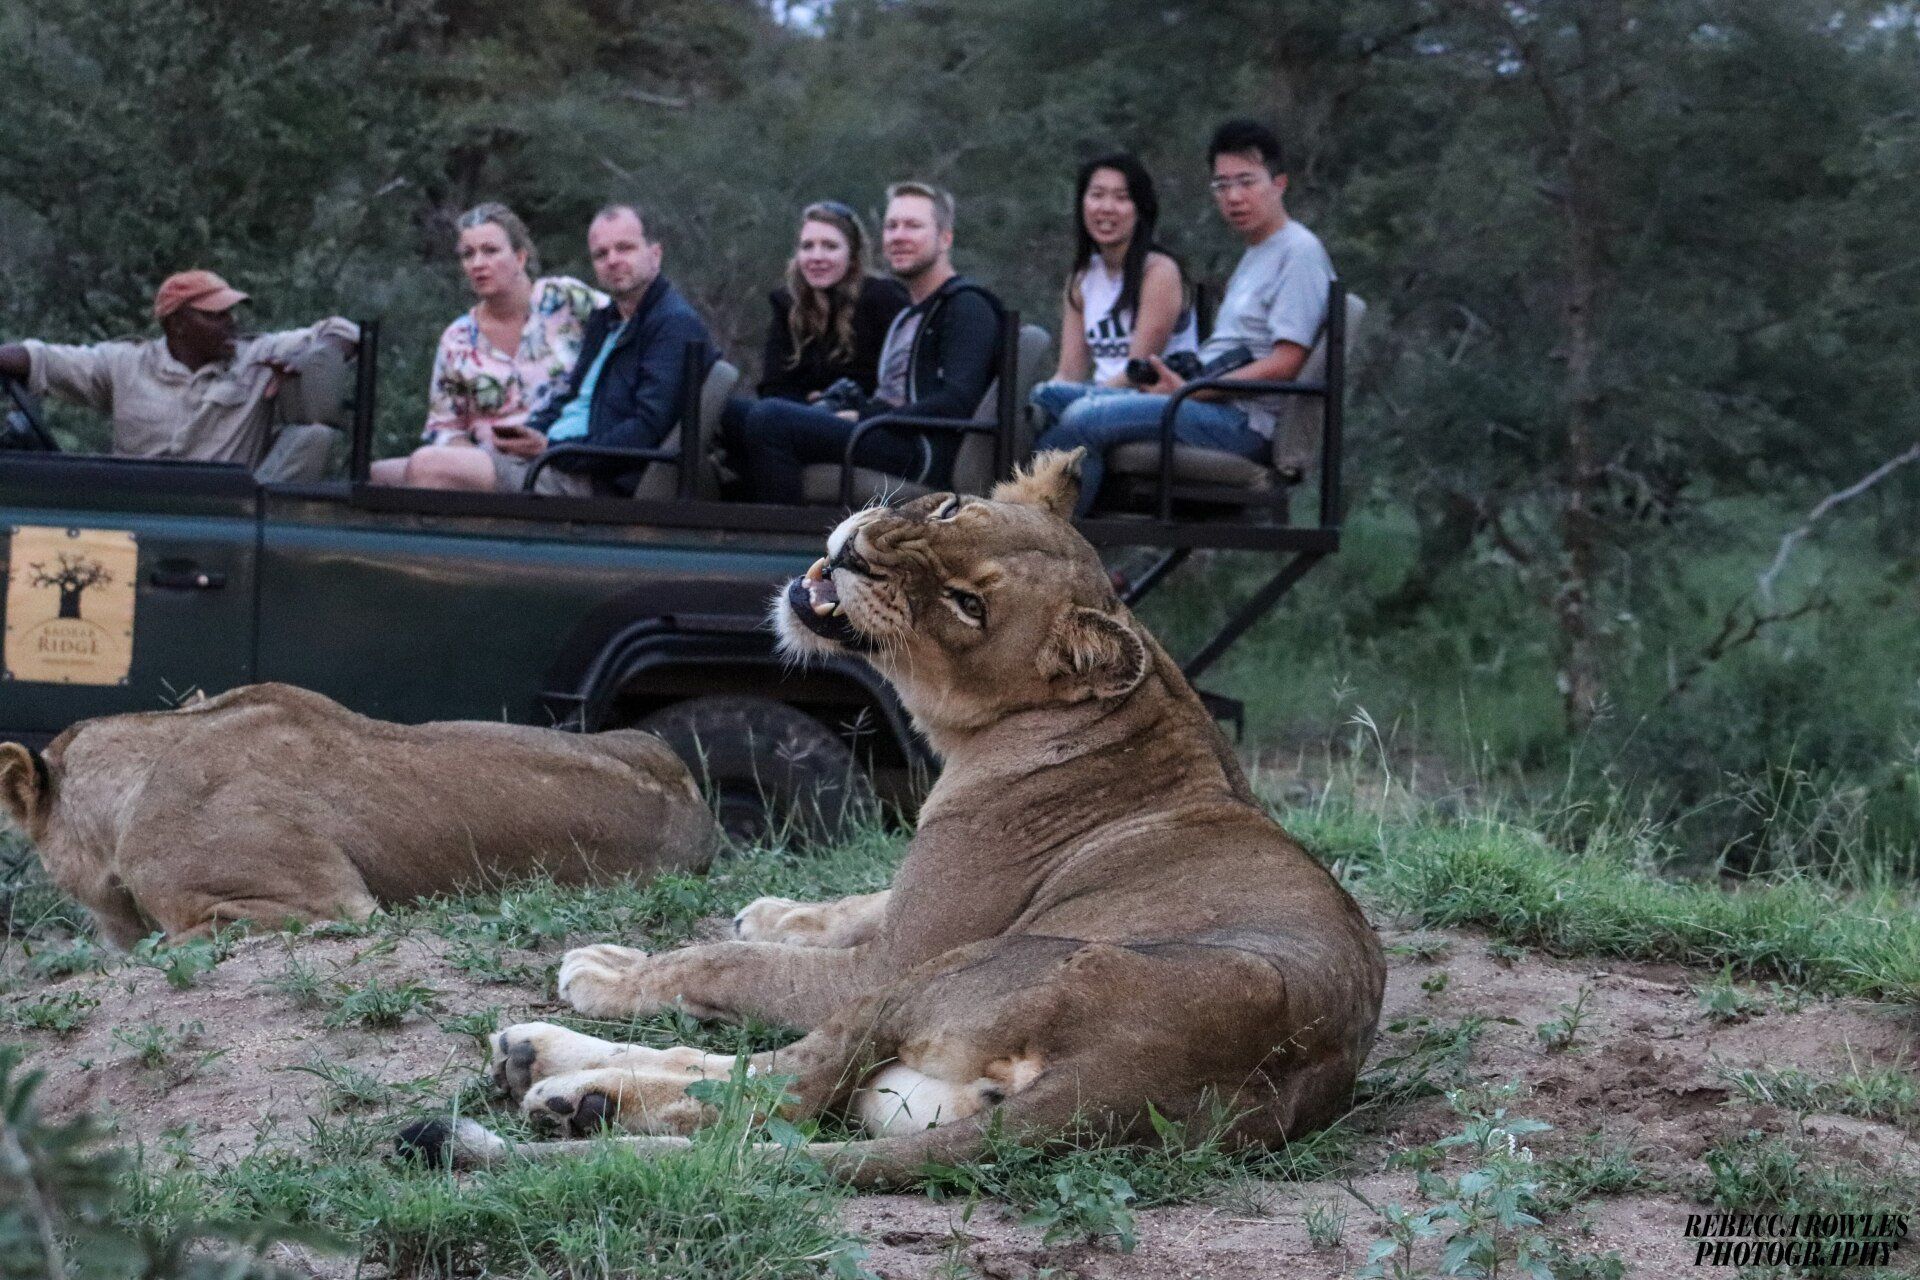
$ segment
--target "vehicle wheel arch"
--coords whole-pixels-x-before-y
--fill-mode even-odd
[[[882,800],[902,809],[912,808],[938,766],[884,677],[857,659],[826,659],[799,666],[775,651],[765,631],[694,631],[675,625],[672,619],[649,619],[631,626],[605,643],[568,692],[547,694],[550,711],[557,720],[589,733],[632,726],[679,703],[718,696],[757,697],[784,704],[809,716],[844,740],[868,771]]]

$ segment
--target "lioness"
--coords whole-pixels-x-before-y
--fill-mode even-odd
[[[72,726],[39,755],[16,743],[0,744],[0,806],[35,844],[52,880],[91,911],[103,935],[125,949],[157,928],[179,941],[243,920],[264,924],[364,918],[379,905],[539,871],[567,883],[705,866],[715,846],[718,830],[687,768],[656,736],[630,730],[585,736],[483,721],[400,726],[362,717],[319,694],[286,685],[261,683],[172,710],[101,717]]]
[[[1119,1136],[1152,1137],[1149,1107],[1176,1121],[1227,1114],[1233,1143],[1272,1145],[1328,1122],[1341,1108],[1375,1033],[1385,979],[1380,945],[1352,898],[1258,805],[1228,746],[1176,666],[1119,601],[1093,548],[1066,522],[1077,495],[1079,454],[1046,453],[988,500],[942,493],[853,515],[830,536],[827,557],[790,585],[774,612],[783,643],[796,655],[859,653],[886,675],[945,763],[890,892],[815,907],[764,899],[740,913],[736,940],[655,955],[608,944],[565,955],[558,990],[577,1011],[600,1019],[644,1016],[678,1003],[698,1018],[761,1019],[811,1030],[792,1046],[751,1058],[750,1070],[797,1074],[789,1117],[850,1111],[874,1138],[814,1149],[830,1170],[860,1186],[900,1181],[926,1164],[974,1157],[997,1108],[1008,1129],[1037,1139],[1086,1119]],[[729,1057],[619,1045],[537,1022],[495,1034],[493,1071],[530,1116],[577,1134],[610,1120],[633,1132],[683,1135],[713,1114],[684,1093],[688,1082],[732,1069]],[[462,1164],[576,1153],[582,1141],[514,1144],[469,1121],[414,1126],[401,1145]],[[670,1136],[622,1140],[655,1149],[685,1142]]]

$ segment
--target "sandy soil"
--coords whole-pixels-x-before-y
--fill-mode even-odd
[[[436,1021],[492,1008],[511,1021],[553,1014],[550,987],[478,983],[446,961],[441,940],[419,936],[394,941],[369,938],[255,938],[188,990],[174,990],[158,971],[130,967],[48,983],[19,979],[4,1003],[15,1005],[74,990],[100,1002],[73,1034],[19,1033],[48,1077],[42,1103],[56,1117],[90,1109],[113,1116],[125,1141],[166,1145],[201,1160],[231,1159],[265,1141],[298,1142],[309,1117],[327,1110],[329,1083],[304,1069],[320,1062],[357,1069],[390,1084],[415,1083],[422,1100],[479,1071],[480,1046]],[[1731,1026],[1706,1021],[1693,991],[1707,976],[1670,966],[1562,961],[1534,954],[1503,961],[1476,935],[1384,929],[1392,960],[1384,1025],[1423,1016],[1451,1022],[1474,1012],[1490,1017],[1471,1064],[1480,1080],[1526,1082],[1513,1110],[1553,1125],[1532,1144],[1543,1159],[1596,1133],[1635,1144],[1641,1165],[1683,1187],[1700,1172],[1699,1154],[1717,1138],[1751,1129],[1816,1136],[1824,1148],[1920,1180],[1920,1142],[1899,1128],[1836,1116],[1797,1117],[1744,1101],[1721,1078],[1723,1068],[1791,1065],[1821,1076],[1887,1065],[1920,1072],[1920,1019],[1911,1011],[1834,1000],[1768,1010]],[[844,1210],[848,1226],[871,1245],[870,1266],[888,1279],[973,1273],[987,1277],[1335,1277],[1354,1269],[1377,1234],[1374,1217],[1339,1184],[1257,1184],[1208,1204],[1138,1211],[1139,1246],[1130,1255],[1092,1244],[1048,1246],[1004,1206],[982,1205],[963,1221],[963,1205],[900,1195],[855,1197]],[[1682,1229],[1686,1214],[1703,1209],[1683,1191],[1594,1199],[1554,1226],[1576,1250],[1620,1253],[1635,1276],[1696,1275]],[[434,1008],[386,1031],[325,1028],[321,1014],[271,986],[295,960],[346,982],[419,980],[437,990]],[[1431,1142],[1458,1127],[1442,1098],[1397,1111],[1392,1129],[1366,1138],[1358,1167],[1379,1169],[1393,1149]],[[1534,1031],[1587,987],[1587,1020],[1573,1048],[1550,1052]],[[1317,1252],[1309,1243],[1302,1215],[1316,1202],[1341,1202],[1350,1211],[1341,1247]],[[1353,1188],[1375,1202],[1410,1196],[1410,1176],[1383,1172],[1354,1180]],[[173,1042],[160,1065],[143,1065],[128,1030],[157,1027]],[[514,954],[550,982],[555,955]],[[1384,1034],[1378,1054],[1390,1053],[1410,1032]]]

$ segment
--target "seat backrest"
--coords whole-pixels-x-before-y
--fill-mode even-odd
[[[681,449],[683,462],[690,459],[695,467],[693,495],[696,499],[714,500],[718,498],[718,478],[710,457],[714,430],[723,408],[740,378],[739,369],[724,360],[716,360],[709,369],[701,387],[697,404],[692,407],[694,432],[688,447]],[[680,463],[661,462],[649,465],[643,473],[633,495],[638,500],[665,501],[679,497]],[[662,441],[663,449],[680,445],[685,435],[685,423],[675,427]]]
[[[277,425],[321,424],[345,430],[351,429],[356,382],[352,351],[329,339],[314,343],[291,364],[292,376],[283,376],[274,400],[273,415]]]
[[[1011,381],[1020,390],[1022,370],[1020,356],[1024,348],[1025,331],[1019,324],[1017,312],[1006,312],[1002,321],[997,358],[998,374],[989,385],[972,418],[975,422],[997,422],[1002,410],[1001,384]],[[994,436],[983,432],[970,432],[962,437],[953,465],[953,487],[956,492],[984,495],[998,479],[994,474]],[[1020,422],[1024,395],[1013,401],[1014,423]]]
[[[1033,422],[1027,410],[1030,393],[1046,375],[1053,346],[1051,335],[1044,327],[1034,324],[1022,324],[1019,335],[1015,404],[1016,408],[1011,455],[1012,459],[1024,459],[1032,453]]]
[[[1321,397],[1305,395],[1286,396],[1277,414],[1272,446],[1272,465],[1278,470],[1305,475],[1317,465],[1325,432],[1327,401]],[[1315,381],[1325,378],[1327,362],[1327,330],[1325,326],[1295,380]],[[1352,353],[1367,309],[1366,302],[1348,292],[1345,303],[1345,341],[1347,352]]]
[[[1198,282],[1193,285],[1191,303],[1196,324],[1196,333],[1202,343],[1206,342],[1211,336],[1220,300],[1220,290],[1207,282]]]

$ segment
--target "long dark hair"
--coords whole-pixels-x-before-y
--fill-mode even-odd
[[[854,351],[854,315],[868,270],[867,236],[860,218],[850,206],[834,200],[812,203],[803,210],[801,223],[818,222],[835,227],[846,238],[849,248],[849,268],[840,281],[824,292],[812,288],[799,269],[798,252],[790,260],[784,276],[791,299],[787,320],[792,348],[789,367],[797,366],[807,343],[832,337],[827,352],[834,361],[850,360]]]
[[[1074,256],[1068,278],[1071,283],[1085,270],[1097,248],[1087,229],[1083,203],[1095,172],[1107,168],[1121,173],[1136,211],[1136,225],[1123,258],[1121,292],[1112,309],[1117,313],[1136,309],[1140,296],[1146,260],[1151,252],[1169,253],[1155,241],[1159,208],[1154,182],[1139,158],[1130,152],[1118,152],[1088,161],[1078,172],[1072,210],[1075,239]]]

